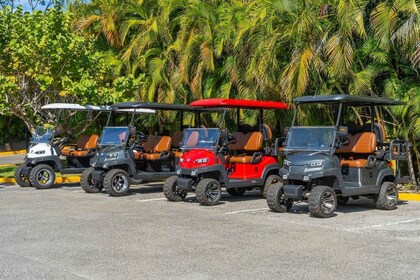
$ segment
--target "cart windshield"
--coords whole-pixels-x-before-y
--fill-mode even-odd
[[[326,127],[291,127],[288,132],[286,141],[285,150],[286,152],[301,151],[309,151],[330,152],[334,144],[336,133],[336,128],[332,126]]]
[[[114,145],[123,145],[127,143],[127,139],[129,134],[129,130],[128,127],[105,127],[102,132],[101,137],[99,142],[99,146]]]
[[[49,127],[40,126],[36,127],[34,135],[32,136],[31,143],[49,143],[53,137],[55,132],[53,127]]]
[[[221,132],[219,128],[189,128],[185,130],[181,148],[184,149],[199,149],[216,150],[218,145]]]

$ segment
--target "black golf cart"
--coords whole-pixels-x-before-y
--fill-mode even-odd
[[[364,96],[338,95],[319,95],[317,96],[307,96],[295,98],[296,108],[292,125],[289,129],[284,147],[286,158],[280,172],[283,182],[275,185],[267,191],[267,203],[270,209],[276,212],[287,212],[292,206],[294,201],[307,201],[312,216],[321,217],[331,217],[336,209],[337,204],[346,204],[349,198],[356,199],[362,196],[372,198],[379,209],[395,209],[398,201],[397,183],[406,183],[406,178],[397,176],[392,167],[391,160],[405,160],[408,156],[400,146],[407,145],[407,141],[386,139],[383,125],[375,120],[375,107],[384,106],[404,105],[404,103],[396,100]],[[311,109],[322,114],[332,121],[330,126],[298,126],[299,114],[307,112]],[[356,125],[353,120],[346,120],[346,115],[354,116],[354,112],[360,112],[359,116],[367,113],[369,121],[362,125]],[[333,112],[331,116],[327,116],[329,112]]]

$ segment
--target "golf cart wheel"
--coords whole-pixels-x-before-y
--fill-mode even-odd
[[[227,188],[226,190],[230,195],[235,196],[240,196],[245,195],[243,194],[247,191],[246,190],[245,188]]]
[[[165,182],[163,187],[163,191],[166,198],[170,201],[178,202],[184,200],[189,192],[182,190],[181,191],[178,187],[177,182],[177,176],[170,176]]]
[[[267,197],[267,204],[270,209],[275,212],[283,213],[288,211],[292,208],[293,204],[293,200],[291,199],[286,199],[284,195],[283,186],[282,182],[278,182],[268,188]]]
[[[30,187],[31,185],[31,184],[28,177],[27,177],[22,174],[22,170],[25,166],[26,165],[22,164],[15,170],[14,174],[14,178],[17,184],[22,187]]]
[[[337,201],[338,205],[342,206],[346,205],[349,200],[350,197],[337,196]]]
[[[80,178],[80,184],[83,190],[88,193],[99,193],[103,188],[103,187],[100,182],[95,182],[97,181],[92,180],[92,171],[94,171],[94,168],[91,167],[84,170]]]
[[[199,181],[197,185],[195,193],[197,199],[200,204],[207,206],[212,206],[218,204],[221,198],[222,192],[221,186],[219,182],[217,180],[209,178],[207,178]]]
[[[398,201],[398,190],[396,185],[392,182],[383,182],[381,186],[379,194],[374,197],[375,205],[376,203],[376,208],[384,210],[391,210],[396,209]]]
[[[323,218],[327,218],[333,216],[335,210],[337,206],[337,197],[335,191],[331,187],[325,186],[317,186],[311,190],[308,201],[309,210],[312,215],[316,217]]]
[[[54,169],[50,166],[46,164],[42,164],[35,166],[32,170],[29,178],[30,184],[36,187],[34,188],[41,189],[47,189],[52,187],[55,181],[55,173]]]
[[[281,177],[277,175],[269,175],[266,180],[263,188],[262,189],[262,195],[265,200],[267,197],[268,192],[271,186],[279,182],[282,182]]]
[[[110,196],[122,196],[126,195],[129,191],[130,185],[128,173],[121,169],[113,169],[109,171],[108,172],[104,178],[104,187],[107,192]]]

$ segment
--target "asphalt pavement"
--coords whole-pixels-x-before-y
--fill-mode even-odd
[[[258,192],[249,192],[243,197],[232,197],[225,193],[221,204],[213,207],[200,206],[196,201],[194,194],[190,194],[185,202],[169,202],[163,197],[161,184],[137,186],[129,196],[118,198],[110,197],[106,194],[87,194],[77,184],[57,186],[53,189],[47,190],[0,185],[0,279],[268,279],[420,279],[420,202],[402,202],[395,211],[383,211],[374,209],[372,202],[366,199],[351,201],[348,206],[337,208],[337,216],[327,219],[311,218],[306,204],[296,204],[290,213],[281,214],[270,212]]]
[[[16,154],[14,155],[4,155],[0,156],[0,165],[9,164],[16,164],[23,163],[24,161],[25,154]]]

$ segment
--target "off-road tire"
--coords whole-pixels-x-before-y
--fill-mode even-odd
[[[226,188],[227,193],[233,196],[241,196],[245,194],[246,190],[245,188]]]
[[[28,177],[23,176],[22,171],[22,169],[27,165],[23,164],[16,168],[16,169],[14,173],[14,178],[17,184],[21,187],[31,187],[31,185],[30,181]]]
[[[279,182],[282,182],[282,180],[280,176],[276,175],[269,175],[266,180],[264,184],[264,186],[261,191],[262,191],[262,196],[265,200],[267,197],[267,195],[269,190],[271,186]]]
[[[337,197],[335,191],[331,187],[325,186],[316,186],[311,190],[308,201],[309,210],[312,215],[316,217],[323,218],[327,218],[333,216],[335,210],[337,206]]]
[[[120,169],[113,169],[108,171],[104,177],[104,185],[103,185],[106,192],[111,196],[113,196],[117,197],[127,195],[129,191],[130,186],[130,182],[128,174],[124,170]],[[121,184],[125,184],[123,186],[119,185]],[[118,189],[118,187],[120,187],[123,189]]]
[[[343,206],[347,204],[350,198],[351,197],[346,196],[346,197],[341,196],[337,196],[337,204],[341,206]]]
[[[199,181],[196,188],[195,192],[197,200],[201,205],[210,206],[212,206],[218,204],[221,198],[222,192],[221,186],[219,182],[217,180],[209,178],[207,178]],[[210,193],[209,188],[210,188],[214,189],[212,193]]]
[[[47,189],[51,188],[54,184],[55,180],[55,173],[54,169],[50,166],[46,164],[41,164],[36,166],[31,170],[31,171],[29,179],[31,185],[35,187],[37,189]],[[41,182],[45,180],[48,180],[45,182]]]
[[[378,195],[375,195],[374,198],[375,205],[377,209],[388,210],[392,210],[397,208],[398,198],[398,190],[396,185],[392,182],[384,182],[382,184]]]
[[[94,168],[90,167],[90,168],[85,169],[81,175],[80,180],[80,184],[83,190],[88,193],[100,193],[103,188],[103,186],[98,182],[94,182],[91,177],[91,174],[93,170],[94,172]]]
[[[186,197],[188,193],[187,191],[181,190],[177,187],[177,176],[170,176],[165,182],[163,187],[163,191],[166,198],[170,201],[177,202],[185,200]]]
[[[284,197],[283,184],[284,183],[279,182],[273,185],[272,185],[268,188],[267,197],[267,204],[270,209],[275,212],[282,213],[289,211],[292,208],[293,204],[293,200],[291,199],[287,199]]]

